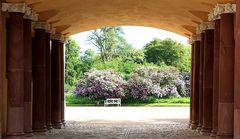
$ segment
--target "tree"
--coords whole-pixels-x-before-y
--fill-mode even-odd
[[[173,66],[177,67],[180,71],[189,71],[190,67],[190,52],[188,48],[182,44],[178,43],[177,42],[170,39],[161,40],[156,38],[154,40],[144,46],[144,51],[147,62],[151,62],[158,65],[165,64],[168,66]]]
[[[92,31],[88,38],[88,42],[89,42],[95,46],[97,47],[100,52],[101,59],[103,63],[112,59],[113,55],[117,52],[117,48],[118,49],[126,45],[127,45],[127,43],[125,39],[123,37],[124,33],[122,27],[106,27],[104,28],[103,28]]]
[[[66,84],[70,85],[71,86],[75,85],[75,83],[80,79],[82,72],[81,74],[80,63],[81,65],[80,58],[80,46],[74,40],[70,39],[68,41],[67,39],[65,54],[66,63],[65,64],[65,80]]]
[[[81,58],[81,72],[84,73],[90,70],[92,67],[94,63],[95,59],[95,52],[93,50],[89,49],[87,50],[86,50],[84,54]]]
[[[140,64],[143,64],[145,59],[145,55],[143,50],[141,49],[136,49],[132,47],[128,47],[124,48],[117,52],[119,53],[116,53],[116,57],[121,57],[124,62],[132,62]]]

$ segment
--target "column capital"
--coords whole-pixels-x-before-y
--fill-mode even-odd
[[[64,42],[65,41],[65,37],[61,34],[57,34],[59,33],[55,34],[52,34],[51,36],[51,40],[59,40],[60,42]]]
[[[202,33],[206,30],[213,30],[215,27],[215,23],[213,22],[205,22],[201,23],[197,29],[197,34]]]
[[[35,23],[38,19],[39,14],[38,14],[33,10],[32,9],[30,14],[26,14],[24,15],[24,19],[28,19],[34,21]]]
[[[40,22],[34,22],[33,26],[34,24],[34,29],[42,29],[47,31],[51,30],[51,25],[49,23],[42,21],[38,21]]]
[[[21,13],[25,13],[29,14],[31,12],[31,8],[30,8],[24,3],[2,3],[2,11],[5,12],[14,12]]]
[[[222,14],[227,13],[236,13],[236,4],[226,3],[228,4],[217,4],[213,10],[214,15],[219,16]]]
[[[52,34],[52,29],[53,27],[49,24],[47,24],[46,27],[46,32]]]
[[[194,34],[196,35],[192,35],[189,39],[189,44],[192,44],[196,41],[200,41],[201,39],[201,35],[199,34]]]
[[[213,11],[211,11],[208,15],[208,21],[213,21],[217,20],[221,18],[220,15]]]

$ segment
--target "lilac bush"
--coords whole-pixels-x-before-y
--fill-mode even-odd
[[[87,96],[95,98],[116,98],[114,97],[120,98],[125,96],[124,90],[125,84],[125,82],[121,76],[112,71],[106,70],[99,71],[97,70],[90,70],[89,72],[85,73],[85,77],[77,84],[76,89],[74,93],[76,95],[83,96]]]
[[[108,70],[103,70],[99,71],[94,69],[89,71],[90,72],[85,73],[85,77],[77,84],[76,89],[74,93],[75,95],[92,97],[96,99],[101,98],[99,99],[106,98],[116,98],[131,97],[135,99],[145,99],[149,96],[152,95],[160,98],[173,96],[178,97],[182,96],[184,97],[189,95],[189,87],[187,83],[189,83],[189,77],[187,73],[183,75],[179,73],[177,69],[173,67],[166,67],[162,68],[154,67],[141,67],[136,69],[134,73],[129,77],[128,81],[124,81],[124,79],[118,74],[112,71]]]
[[[129,79],[128,82],[129,91],[133,98],[138,99],[144,99],[149,95],[153,95],[159,97],[159,98],[171,96],[179,96],[179,93],[177,92],[177,88],[174,84],[175,84],[178,78],[179,73],[177,69],[172,67],[159,68],[155,67],[142,67],[137,69]]]
[[[184,97],[189,97],[190,95],[190,74],[188,73],[181,73],[179,76],[179,78],[176,84],[177,84],[177,88],[180,95]]]

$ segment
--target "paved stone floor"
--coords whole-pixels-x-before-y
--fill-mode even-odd
[[[52,130],[52,132],[47,134],[46,136],[40,135],[35,136],[34,138],[41,139],[205,139],[209,138],[200,135],[188,129],[187,125],[188,123],[189,112],[189,108],[172,108],[150,107],[123,107],[119,108],[115,107],[100,108],[88,107],[72,107],[66,109],[66,115],[67,123],[65,129],[57,130]]]

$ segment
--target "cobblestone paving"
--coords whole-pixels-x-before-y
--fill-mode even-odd
[[[52,132],[47,134],[46,136],[40,135],[35,136],[34,138],[39,139],[208,139],[208,137],[205,137],[189,129],[188,129],[187,125],[188,121],[186,120],[156,120],[148,123],[144,122],[107,122],[103,121],[91,122],[84,122],[68,121],[65,129],[57,130],[52,130]]]

